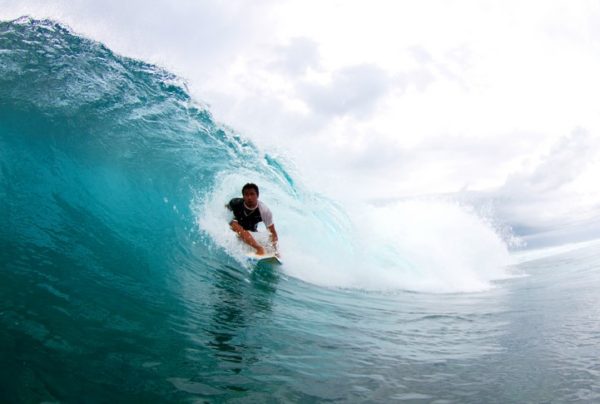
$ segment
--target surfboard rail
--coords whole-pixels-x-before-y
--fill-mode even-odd
[[[281,265],[283,263],[282,262],[279,256],[273,253],[268,253],[261,255],[259,255],[253,252],[251,252],[246,255],[250,261],[251,261],[257,264],[265,263]]]

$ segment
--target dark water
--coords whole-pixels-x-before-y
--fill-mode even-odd
[[[100,44],[78,36],[54,22],[24,19],[0,23],[0,397],[2,402],[309,402],[330,401],[353,402],[600,402],[600,288],[600,249],[597,245],[523,261],[512,270],[525,276],[495,282],[491,289],[476,293],[420,293],[398,290],[382,291],[317,286],[299,279],[284,267],[249,269],[197,225],[202,203],[232,172],[255,172],[273,195],[291,195],[289,200],[307,206],[293,177],[278,159],[260,152],[252,144],[215,123],[208,112],[192,102],[181,81],[157,67],[116,55]],[[337,218],[304,211],[335,234]],[[312,205],[332,213],[326,201],[313,198]],[[285,211],[279,218],[284,234],[289,218]],[[317,265],[306,270],[321,271]]]

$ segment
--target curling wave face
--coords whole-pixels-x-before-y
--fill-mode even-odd
[[[155,66],[116,55],[101,44],[75,35],[57,23],[24,18],[1,25],[2,45],[0,77],[2,162],[2,241],[12,253],[36,246],[70,261],[106,268],[107,263],[127,263],[128,276],[143,276],[147,272],[167,274],[183,261],[190,267],[202,266],[206,255],[217,261],[241,257],[239,247],[226,225],[228,213],[221,207],[230,197],[238,195],[240,185],[249,180],[260,183],[263,200],[272,207],[281,236],[287,274],[318,285],[371,289],[406,289],[438,292],[482,290],[490,286],[490,280],[506,276],[504,269],[509,263],[505,244],[488,223],[460,206],[441,202],[399,202],[385,206],[352,205],[343,201],[332,201],[303,187],[300,177],[285,170],[283,160],[260,152],[253,144],[214,122],[209,113],[191,100],[181,80]],[[5,264],[14,266],[18,253],[5,255]]]

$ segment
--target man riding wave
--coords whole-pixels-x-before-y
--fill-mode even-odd
[[[259,194],[259,189],[257,185],[252,183],[246,183],[242,189],[242,194],[243,198],[234,198],[225,206],[233,212],[234,217],[230,222],[230,226],[233,231],[237,233],[241,240],[256,250],[257,255],[265,255],[265,248],[258,243],[250,232],[256,232],[258,223],[263,222],[270,233],[271,242],[276,252],[277,246],[278,236],[273,222],[271,210],[262,202],[258,200]]]

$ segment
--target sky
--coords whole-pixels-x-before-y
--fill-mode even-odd
[[[485,206],[493,205],[494,214],[521,234],[542,233],[574,240],[600,236],[600,190],[596,178],[600,167],[600,2],[587,0],[505,1],[480,0],[368,1],[256,0],[207,1],[203,0],[105,1],[83,0],[61,1],[0,0],[0,18],[5,20],[25,16],[57,19],[78,33],[102,42],[118,53],[157,64],[183,77],[196,101],[208,106],[215,119],[254,141],[262,149],[286,159],[312,187],[336,197],[376,201],[442,195]]]

